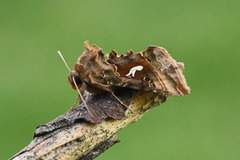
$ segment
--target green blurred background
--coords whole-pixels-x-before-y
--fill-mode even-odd
[[[77,94],[67,82],[68,71],[56,51],[61,50],[68,64],[73,68],[75,62],[84,49],[83,42],[87,40],[100,46],[106,54],[115,49],[122,54],[131,48],[136,52],[146,49],[151,44],[165,47],[176,60],[185,62],[185,75],[192,90],[191,95],[184,97],[171,97],[162,105],[151,110],[138,122],[130,125],[118,133],[121,142],[108,150],[96,159],[101,160],[113,159],[118,160],[126,159],[133,160],[143,160],[147,159],[160,160],[240,160],[240,111],[239,104],[240,78],[239,74],[240,46],[240,1],[210,0],[206,1],[200,0],[174,0],[170,1],[156,0],[77,0],[50,0],[34,1],[0,0],[0,105],[0,160],[9,158],[26,146],[31,140],[36,126],[47,122],[66,112],[74,102]]]

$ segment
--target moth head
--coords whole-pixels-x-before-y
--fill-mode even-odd
[[[77,89],[74,83],[73,78],[74,78],[79,89],[80,87],[81,89],[82,83],[82,81],[74,69],[73,71],[71,71],[68,77],[68,81],[71,85],[73,89]]]

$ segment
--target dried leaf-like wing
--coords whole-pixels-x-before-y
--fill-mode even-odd
[[[166,84],[166,88],[170,93],[170,95],[177,96],[182,96],[186,95],[190,93],[190,89],[187,85],[186,80],[182,72],[183,68],[183,63],[179,63],[174,60],[168,53],[166,49],[162,48],[163,47],[150,46],[147,50],[143,52],[144,56],[150,61],[152,66],[157,73],[158,76],[161,81]]]
[[[109,79],[110,83],[115,86],[129,87],[130,88],[141,90],[149,91],[168,94],[168,92],[162,82],[158,80],[157,74],[155,72],[153,67],[152,67],[150,62],[141,54],[143,53],[136,53],[135,55],[131,49],[126,56],[114,56],[110,55],[108,61],[108,62],[117,66],[117,72],[121,75],[117,78],[121,79],[120,83],[113,83],[111,79]],[[134,74],[128,74],[132,72],[134,72]],[[133,69],[136,68],[136,70]]]
[[[90,92],[93,90],[89,89],[94,87],[104,91],[108,91],[111,92],[113,91],[113,87],[110,83],[109,85],[108,79],[113,79],[119,76],[114,65],[108,63],[105,56],[102,52],[102,49],[96,46],[97,45],[92,45],[90,46],[86,40],[85,45],[86,48],[83,54],[79,57],[75,65],[75,70],[81,80],[92,86],[88,86],[87,88]]]
[[[120,83],[111,82],[111,80],[107,80],[112,84],[116,86],[120,86],[132,88],[142,90],[160,93],[175,96],[181,96],[186,95],[190,93],[190,89],[187,85],[184,75],[182,73],[183,63],[177,63],[168,53],[164,48],[160,47],[150,46],[146,51],[134,54],[132,50],[129,50],[125,56],[122,55],[118,57],[115,51],[111,53],[109,57],[108,62],[117,66],[117,71],[120,75],[118,78],[122,80],[118,82]]]
[[[109,55],[104,55],[99,47],[95,45],[89,45],[88,40],[84,43],[86,48],[84,52],[78,59],[75,65],[75,70],[70,74],[76,78],[74,79],[79,80],[77,84],[81,87],[82,83],[83,82],[87,84],[87,90],[93,93],[99,91],[104,91],[113,92],[119,87],[126,87],[134,89],[148,91],[163,94],[175,96],[181,96],[186,95],[190,93],[190,89],[187,85],[184,75],[182,73],[183,63],[178,63],[168,54],[167,50],[161,47],[151,46],[145,51],[134,54],[133,50],[129,50],[126,55],[120,55],[119,57],[114,49]],[[70,77],[70,82],[74,89],[74,85],[71,82],[71,76]]]

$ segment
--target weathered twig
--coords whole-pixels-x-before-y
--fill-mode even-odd
[[[120,106],[122,107],[111,95],[106,93],[97,98],[88,93],[85,98],[89,107],[93,103],[100,105],[96,109],[98,113],[94,112],[94,108],[90,108],[91,112],[97,117],[91,118],[82,105],[61,116],[45,125],[39,126],[36,131],[34,140],[26,147],[10,159],[16,160],[35,159],[65,159],[75,160],[73,159],[89,160],[94,158],[119,141],[116,134],[119,130],[125,127],[129,124],[138,120],[144,115],[146,111],[162,102],[166,101],[166,96],[160,95],[155,93],[135,91],[123,89],[122,91],[116,94],[125,104],[129,105],[129,109],[126,112],[124,117],[124,110],[122,113]],[[100,110],[101,106],[105,114],[102,114]],[[107,110],[109,107],[114,111]],[[118,105],[114,105],[115,102]],[[101,123],[94,123],[99,122]]]

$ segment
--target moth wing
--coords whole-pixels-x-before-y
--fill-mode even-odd
[[[150,61],[152,66],[157,73],[158,77],[163,81],[167,90],[172,94],[169,95],[178,96],[182,96],[186,95],[190,93],[190,89],[187,84],[186,80],[182,72],[184,67],[183,63],[176,62],[170,55],[167,50],[162,47],[153,46],[149,46],[147,50],[143,52],[143,55]]]
[[[121,55],[122,56],[117,56],[116,52],[114,51],[111,52],[108,59],[108,62],[116,66],[119,76],[114,79],[109,79],[110,83],[115,86],[125,87],[134,88],[132,89],[142,90],[160,93],[168,94],[170,93],[166,90],[165,86],[162,81],[158,78],[156,73],[150,62],[144,57],[142,53],[136,53],[135,55],[131,49],[125,56]]]
[[[106,59],[105,55],[102,53],[102,49],[96,46],[97,45],[92,45],[90,46],[87,41],[84,43],[86,48],[84,52],[78,59],[75,65],[75,70],[79,76],[81,80],[82,80],[91,86],[91,88],[95,88],[111,92],[113,92],[114,88],[114,86],[110,84],[109,85],[108,79],[113,79],[120,75],[116,72],[116,70],[115,66],[107,62]]]

